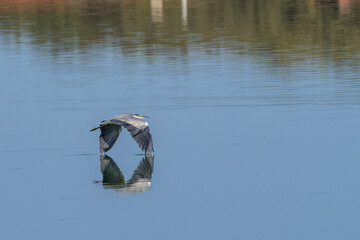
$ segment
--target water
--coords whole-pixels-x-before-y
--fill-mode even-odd
[[[2,135],[0,139],[0,178],[2,193],[0,200],[0,238],[73,239],[127,238],[171,239],[358,239],[359,166],[360,70],[359,66],[360,54],[360,6],[358,1],[234,1],[162,1],[158,0],[120,1],[4,1],[0,2],[0,100]],[[125,184],[144,160],[140,150],[127,132],[123,131],[116,144],[107,154],[107,160],[98,155],[98,132],[89,133],[100,121],[124,112],[131,112],[150,116],[149,122],[154,139],[155,157],[146,165],[144,179],[136,185]],[[108,166],[119,185],[102,183],[104,166]]]

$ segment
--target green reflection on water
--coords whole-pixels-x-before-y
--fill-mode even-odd
[[[360,27],[359,23],[360,15],[360,6],[359,1],[308,1],[277,0],[271,1],[261,0],[255,1],[251,0],[199,1],[176,0],[96,1],[91,0],[68,1],[8,1],[0,1],[0,29],[2,42],[23,42],[22,37],[27,36],[32,44],[55,54],[66,52],[86,53],[88,48],[119,48],[134,52],[142,49],[146,46],[162,46],[162,52],[180,50],[185,55],[189,48],[201,44],[211,44],[212,49],[227,48],[239,53],[248,53],[269,52],[275,55],[287,53],[293,56],[292,60],[303,59],[316,55],[336,61],[340,61],[357,58],[354,54],[358,54],[360,49]],[[146,48],[146,54],[152,54],[159,48]]]

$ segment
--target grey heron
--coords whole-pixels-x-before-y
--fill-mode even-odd
[[[149,118],[150,117],[138,115],[140,114],[123,113],[107,120],[102,121],[99,126],[94,128],[90,130],[91,132],[96,130],[100,127],[101,133],[99,139],[99,147],[100,153],[106,152],[112,148],[121,132],[123,128],[127,129],[130,133],[139,146],[146,154],[150,154],[154,151],[152,138],[149,126],[147,122],[140,119]]]

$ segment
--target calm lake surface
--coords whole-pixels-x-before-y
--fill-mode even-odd
[[[0,239],[270,239],[283,240],[296,239],[359,239],[360,182],[360,1],[280,0],[226,0],[222,1],[200,0],[80,0],[76,1],[0,0],[0,107],[1,111],[0,166],[0,181],[2,192],[0,200]],[[155,148],[154,158],[145,158],[127,131],[123,131],[114,147],[104,157],[98,154],[98,132],[88,132],[103,120],[124,112],[148,115]],[[115,178],[118,185],[105,184]],[[138,182],[139,173],[146,181]]]

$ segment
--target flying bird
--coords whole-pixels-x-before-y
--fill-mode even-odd
[[[152,138],[149,126],[147,122],[140,119],[148,118],[150,117],[138,115],[140,114],[123,113],[107,120],[102,121],[99,126],[94,128],[90,130],[91,132],[96,130],[100,127],[101,133],[99,139],[99,149],[100,153],[106,152],[112,148],[120,134],[123,128],[127,129],[131,135],[138,144],[142,151],[144,151],[147,155],[154,151]]]

